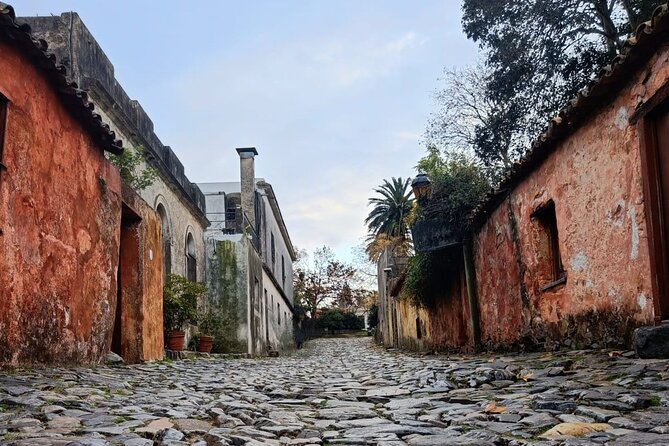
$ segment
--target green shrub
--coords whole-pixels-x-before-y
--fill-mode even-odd
[[[121,155],[109,154],[109,159],[119,170],[121,177],[133,190],[138,191],[144,190],[149,186],[154,183],[158,176],[157,170],[152,167],[148,166],[140,170],[140,166],[145,162],[144,147],[140,145],[132,149],[125,149]]]
[[[166,283],[163,289],[163,308],[164,328],[166,332],[177,330],[181,330],[185,323],[195,323],[197,320],[197,300],[207,295],[207,288],[200,283],[192,282],[181,276],[176,274],[170,274]]]
[[[322,312],[316,320],[316,328],[323,330],[328,329],[329,331],[348,330],[360,330],[364,328],[364,320],[362,317],[358,316],[351,312],[347,312],[337,309],[330,309]]]
[[[374,328],[378,326],[378,306],[375,302],[370,308],[369,311],[368,320],[369,328]]]

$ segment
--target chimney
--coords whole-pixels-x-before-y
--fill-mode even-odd
[[[254,158],[258,153],[255,147],[249,147],[247,148],[237,148],[236,150],[240,157],[240,171],[241,193],[241,206],[243,214],[246,215],[251,226],[254,231],[256,230],[255,211],[255,181]]]

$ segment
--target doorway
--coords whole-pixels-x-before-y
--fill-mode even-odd
[[[656,323],[669,319],[669,100],[659,106],[646,116],[642,124],[642,150],[641,150],[644,186],[644,198],[646,217],[649,232],[648,237],[650,251],[651,273],[654,297],[655,317]]]
[[[117,295],[113,333],[112,338],[111,351],[119,355],[127,362],[134,361],[139,352],[132,351],[137,348],[131,340],[136,329],[133,325],[137,322],[136,317],[138,313],[135,307],[139,303],[136,294],[141,291],[138,287],[140,260],[139,256],[140,250],[139,233],[141,218],[124,204],[122,210],[119,250],[119,260],[117,272]]]

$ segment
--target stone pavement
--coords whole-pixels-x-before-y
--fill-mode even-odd
[[[376,347],[369,338],[313,340],[291,357],[231,360],[209,359],[113,367],[21,370],[0,374],[0,444],[17,445],[210,445],[473,445],[669,445],[669,361],[637,360],[630,353],[581,351],[557,354],[493,355],[470,357],[417,356]]]

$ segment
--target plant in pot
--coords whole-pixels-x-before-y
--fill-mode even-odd
[[[184,347],[185,333],[183,329],[184,324],[189,323],[194,323],[197,319],[197,300],[207,294],[207,289],[201,284],[192,282],[181,276],[176,274],[170,274],[166,283],[163,289],[163,313],[164,325],[167,341],[167,348],[176,351],[182,351]]]
[[[220,326],[220,319],[212,310],[202,312],[198,318],[198,328],[199,332],[197,339],[197,351],[200,352],[210,353],[215,339],[213,335]]]

